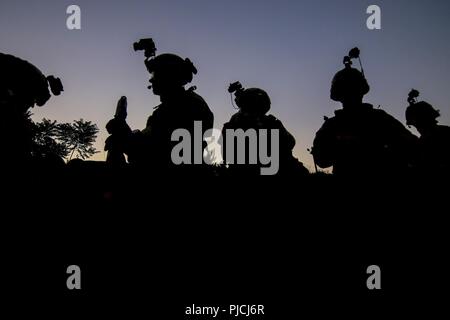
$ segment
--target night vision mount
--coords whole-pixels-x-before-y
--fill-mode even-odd
[[[408,99],[407,100],[410,105],[417,103],[417,98],[419,97],[420,93],[418,90],[414,89],[413,89],[409,92],[408,97]]]
[[[134,43],[133,46],[134,51],[144,51],[144,55],[146,59],[147,60],[155,56],[156,54],[156,50],[157,50],[154,42],[152,38],[143,38],[145,39],[140,39],[139,41]]]
[[[363,75],[364,77],[364,72],[361,61],[360,56],[360,50],[357,46],[349,51],[348,55],[344,57],[343,62],[346,68],[350,68],[353,63],[352,64],[352,59],[358,59],[361,68],[361,72]]]

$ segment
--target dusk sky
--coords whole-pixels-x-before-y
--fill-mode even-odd
[[[342,59],[353,46],[361,48],[362,61],[371,89],[365,100],[384,109],[405,124],[406,96],[412,87],[421,91],[421,99],[428,101],[441,111],[440,123],[450,125],[450,1],[400,0],[391,1],[339,0],[292,1],[280,0],[233,0],[223,1],[211,0],[87,1],[83,0],[65,1],[36,1],[0,0],[0,51],[18,56],[33,63],[47,75],[54,74],[62,79],[65,90],[61,96],[52,98],[44,107],[33,109],[34,119],[39,120],[44,117],[60,121],[70,121],[81,118],[95,122],[101,130],[96,146],[100,152],[93,159],[104,160],[103,146],[106,136],[105,123],[113,117],[117,101],[123,94],[128,97],[128,122],[133,129],[143,129],[153,107],[159,104],[159,98],[147,89],[149,75],[145,69],[143,52],[133,52],[132,43],[141,38],[152,37],[156,42],[158,53],[171,52],[190,58],[199,71],[192,84],[197,86],[197,93],[204,97],[215,116],[215,127],[220,129],[234,112],[227,89],[229,83],[239,80],[246,87],[259,87],[267,91],[272,101],[271,113],[280,119],[297,140],[295,155],[312,170],[313,162],[307,150],[312,144],[315,133],[322,124],[324,115],[331,116],[340,105],[329,98],[330,83],[334,74],[343,67]],[[366,9],[371,3],[381,7],[381,30],[370,31],[366,26]],[[81,30],[67,30],[66,25],[66,9],[71,3],[81,7]]]

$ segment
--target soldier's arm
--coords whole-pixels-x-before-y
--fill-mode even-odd
[[[125,153],[129,158],[132,162],[141,158],[144,152],[144,150],[148,148],[146,141],[148,142],[149,138],[151,135],[152,127],[153,125],[154,115],[157,110],[155,110],[153,114],[149,116],[146,123],[146,127],[142,130],[133,130],[128,137],[126,142],[126,146]]]
[[[223,127],[221,136],[219,138],[218,143],[221,147],[221,152],[223,159],[224,164],[226,161],[226,130],[230,127],[229,123],[225,123]]]
[[[280,145],[282,145],[287,150],[292,151],[295,146],[296,142],[295,138],[285,127],[280,120],[275,117],[269,114],[268,118],[276,125],[272,126],[276,128],[279,130],[280,138]]]
[[[413,134],[399,121],[390,115],[386,114],[386,127],[392,138],[394,138],[394,143],[398,145],[404,146],[408,148],[414,147],[419,139]]]
[[[319,130],[316,134],[313,144],[312,155],[313,153],[314,160],[317,165],[322,168],[327,168],[333,166],[336,158],[336,142],[334,128],[333,124],[328,119]]]
[[[410,166],[414,166],[417,161],[418,153],[417,155],[418,145],[418,138],[413,134],[399,121],[392,116],[386,113],[386,127],[391,138],[391,142],[397,153],[403,157],[407,161]]]

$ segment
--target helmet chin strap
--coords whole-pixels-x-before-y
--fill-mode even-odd
[[[364,70],[361,62],[361,58],[359,56],[358,58],[361,69],[361,72],[364,78],[365,78]]]
[[[230,97],[231,103],[233,107],[235,110],[239,110],[240,108],[234,104],[232,93],[230,91]]]

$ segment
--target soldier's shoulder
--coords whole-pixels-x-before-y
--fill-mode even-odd
[[[336,112],[335,110],[335,115],[330,117],[326,116],[323,117],[324,121],[322,125],[322,127],[330,127],[338,125],[341,121],[343,121],[345,116],[344,116],[343,112],[339,112],[342,110],[337,110]]]
[[[25,61],[19,58],[9,54],[3,53],[0,52],[0,62],[1,62],[6,65],[6,64],[21,63],[25,63]]]
[[[319,129],[316,133],[316,136],[325,136],[334,135],[336,131],[339,131],[339,129],[342,125],[343,124],[343,120],[338,117],[340,116],[335,116],[331,117],[324,117],[324,121]]]
[[[439,133],[442,135],[447,136],[445,137],[450,137],[450,126],[443,125],[439,125],[438,128]]]
[[[444,125],[440,125],[437,127],[441,130],[446,131],[450,131],[450,126]]]
[[[158,105],[153,108],[153,110],[152,114],[148,117],[147,121],[149,121],[152,117],[157,116],[164,111],[164,104],[162,103]]]
[[[186,93],[186,97],[196,104],[204,106],[208,106],[204,98],[200,95],[193,91],[189,90]]]
[[[240,111],[231,116],[230,120],[224,124],[224,128],[236,128],[242,125],[242,122],[245,121],[244,116]]]
[[[271,114],[267,115],[265,115],[264,118],[265,119],[268,121],[274,122],[278,122],[281,123],[281,122],[278,118]]]
[[[263,122],[270,128],[281,129],[285,128],[281,121],[278,118],[271,114],[267,115],[266,114],[263,118]]]
[[[203,97],[196,93],[190,90],[187,91],[187,96],[189,100],[189,106],[190,104],[193,112],[201,114],[203,118],[204,117],[213,118],[213,114],[211,110],[206,102]]]
[[[393,118],[393,116],[392,116],[387,112],[383,109],[379,108],[373,108],[371,112],[376,115],[380,117],[389,118]]]
[[[376,108],[371,104],[364,103],[363,105],[365,105],[367,109],[368,110],[372,113],[371,114],[380,118],[392,119],[396,119],[386,111],[380,106],[379,106]]]
[[[164,111],[164,108],[160,108],[161,106],[162,105],[157,105],[159,106],[155,107],[151,115],[148,116],[146,123],[146,127],[148,127],[152,125],[155,120],[156,119],[160,118],[164,116],[163,109]]]
[[[241,112],[240,111],[232,115],[229,122],[233,122],[238,121],[243,118],[241,117],[243,116]]]
[[[401,122],[392,115],[390,114],[386,111],[380,108],[374,109],[376,108],[373,108],[372,113],[375,119],[382,122],[388,122],[397,124],[401,124]]]

